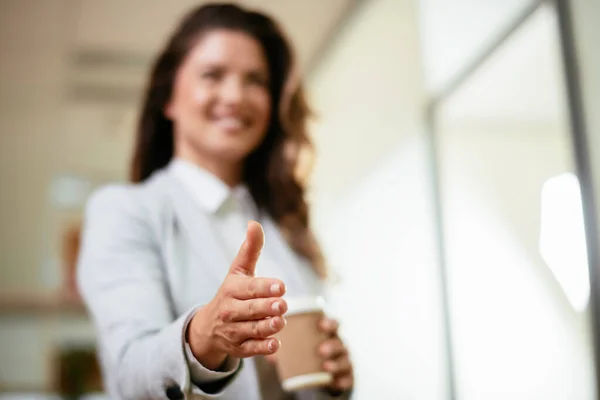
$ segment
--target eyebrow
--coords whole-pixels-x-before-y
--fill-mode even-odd
[[[248,75],[254,75],[262,77],[265,79],[269,79],[270,74],[269,73],[268,68],[256,67],[252,67],[245,70],[244,73]],[[218,62],[210,61],[202,62],[197,68],[201,70],[210,69],[226,70],[229,68],[225,64]]]

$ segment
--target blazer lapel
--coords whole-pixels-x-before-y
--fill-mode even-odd
[[[225,278],[232,260],[228,256],[224,245],[214,233],[215,217],[204,210],[195,203],[191,195],[169,170],[167,170],[167,177],[168,191],[174,211],[174,215],[177,225],[183,236],[183,238],[189,245],[194,254],[201,261],[201,266],[206,268],[209,273],[220,282]]]

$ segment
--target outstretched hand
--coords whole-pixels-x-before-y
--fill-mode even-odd
[[[287,304],[281,297],[285,292],[285,284],[277,279],[255,277],[255,268],[264,244],[264,233],[262,227],[258,222],[250,221],[248,227],[245,240],[231,265],[228,273],[216,295],[211,302],[197,311],[189,324],[187,334],[188,342],[195,357],[207,368],[215,370],[223,363],[227,356],[241,358],[253,356],[274,354],[280,346],[279,341],[272,336],[281,330],[286,325],[283,315],[287,310]]]

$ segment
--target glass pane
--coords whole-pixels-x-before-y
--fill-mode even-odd
[[[515,17],[521,13],[523,9],[531,5],[532,0],[455,0],[451,1],[441,0],[418,0],[419,14],[419,24],[422,46],[422,53],[424,76],[428,88],[433,91],[439,90],[455,77],[470,60],[478,56]]]
[[[589,290],[580,194],[572,157],[555,11],[549,4],[537,10],[439,110],[439,148],[450,311],[458,398],[462,400],[525,399],[593,399],[595,395],[591,341],[586,310]]]

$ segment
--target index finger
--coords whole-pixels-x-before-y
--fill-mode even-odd
[[[256,278],[242,279],[232,288],[230,292],[232,296],[240,300],[246,300],[258,298],[281,297],[285,292],[285,285],[280,279],[257,277]]]

